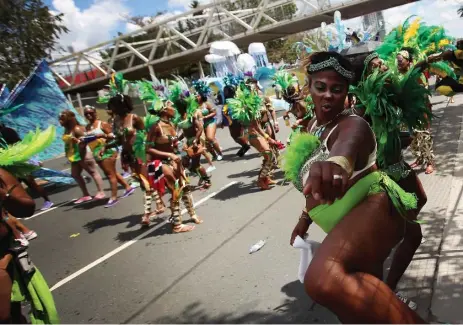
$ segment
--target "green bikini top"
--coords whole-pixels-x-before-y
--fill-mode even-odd
[[[181,129],[183,129],[183,130],[191,128],[193,125],[192,121],[190,120],[192,119],[186,119],[179,122],[177,126]]]

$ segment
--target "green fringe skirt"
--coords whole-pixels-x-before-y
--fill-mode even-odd
[[[387,193],[392,203],[399,213],[405,218],[407,210],[417,209],[417,199],[415,195],[405,192],[402,188],[383,172],[375,171],[362,178],[350,188],[342,198],[337,200],[332,205],[323,204],[311,209],[308,214],[315,223],[327,233],[329,233],[342,219],[346,215],[356,206],[368,196],[381,193]]]

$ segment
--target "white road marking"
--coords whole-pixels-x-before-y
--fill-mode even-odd
[[[60,281],[53,286],[50,290],[53,291],[57,289],[84,273],[125,249],[134,244],[141,239],[147,236],[163,226],[168,223],[168,219],[159,224],[154,227],[148,231],[141,234],[132,240],[122,245],[110,252],[91,263]],[[210,194],[200,200],[194,204],[194,207],[197,207],[227,188],[238,183],[237,181],[234,181],[224,186],[217,191]],[[184,210],[180,211],[182,215],[188,212],[185,208]]]
[[[71,201],[66,201],[60,204],[56,205],[55,205],[51,208],[37,213],[30,217],[22,219],[25,220],[29,220],[36,217],[48,212],[55,210],[55,209],[64,205],[74,200],[69,200]]]

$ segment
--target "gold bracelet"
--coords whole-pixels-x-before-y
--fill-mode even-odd
[[[346,157],[342,156],[332,156],[334,157],[330,157],[326,160],[336,164],[346,171],[349,177],[353,174],[353,169],[352,165]]]
[[[305,219],[309,224],[313,223],[313,221],[310,217],[306,209],[304,209],[301,214],[299,218],[299,220],[301,219]]]
[[[268,134],[265,134],[264,138],[267,139],[270,137]]]

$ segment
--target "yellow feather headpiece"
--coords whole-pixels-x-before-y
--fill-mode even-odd
[[[404,36],[404,43],[407,44],[409,40],[413,38],[417,35],[419,27],[420,27],[421,18],[418,18],[413,21],[413,23],[408,27],[406,32]]]

